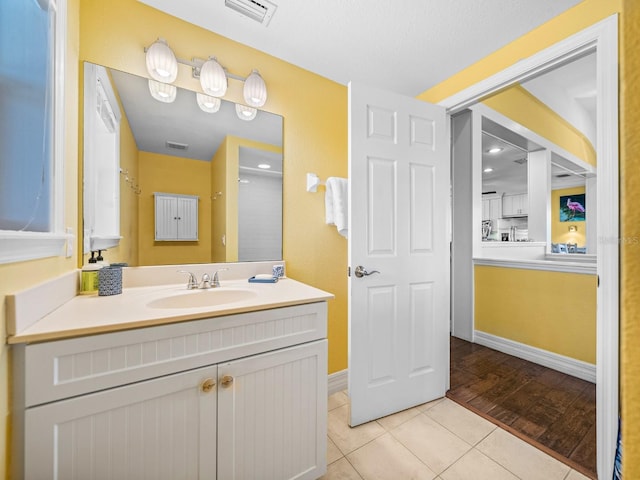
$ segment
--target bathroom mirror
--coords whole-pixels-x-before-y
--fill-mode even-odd
[[[199,106],[196,92],[177,87],[173,102],[158,101],[151,95],[149,79],[106,67],[107,76],[121,114],[119,140],[119,186],[120,244],[110,253],[132,266],[243,261],[282,260],[282,228],[283,120],[281,116],[259,110],[251,121],[241,119],[234,103],[221,99],[218,111],[211,114]],[[154,196],[155,192],[198,196],[198,241],[155,241]],[[84,198],[92,198],[95,189],[103,184],[99,174],[95,182],[85,181]],[[85,201],[83,214],[86,232],[89,219],[97,217],[91,202]],[[92,142],[86,138],[89,118],[85,113],[85,143]],[[84,241],[85,255],[91,250],[90,242]],[[108,248],[104,258],[110,259]]]

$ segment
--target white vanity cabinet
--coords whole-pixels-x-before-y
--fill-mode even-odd
[[[316,479],[326,472],[327,359],[326,302],[314,303],[70,339],[16,346],[15,391],[17,436],[14,448],[18,465],[15,478],[106,479],[249,479]]]

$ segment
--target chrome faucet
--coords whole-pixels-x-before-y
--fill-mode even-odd
[[[217,288],[221,286],[220,283],[218,273],[220,271],[228,270],[228,268],[223,268],[219,269],[214,272],[212,283],[212,288]]]
[[[213,287],[215,285],[212,285],[210,277],[207,273],[203,273],[201,282],[199,286],[200,289],[208,289]]]
[[[178,273],[183,273],[189,275],[187,286],[188,291],[189,290],[198,288],[198,283],[196,278],[194,274],[191,272],[186,271],[182,270],[178,270]]]

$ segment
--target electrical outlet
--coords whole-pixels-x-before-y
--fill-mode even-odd
[[[71,227],[66,227],[65,231],[66,237],[66,257],[69,258],[73,256],[74,252],[74,247],[75,237],[73,233],[73,228]]]

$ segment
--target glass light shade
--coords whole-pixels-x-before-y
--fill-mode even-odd
[[[178,62],[173,52],[164,39],[160,38],[148,48],[146,54],[146,64],[149,75],[155,80],[166,83],[171,83],[176,80],[178,68]]]
[[[202,88],[206,94],[216,97],[221,97],[225,95],[227,88],[227,78],[223,68],[216,60],[214,57],[210,57],[202,66],[200,72],[200,82]]]
[[[260,75],[257,70],[253,70],[252,72],[245,81],[243,90],[244,98],[247,104],[254,107],[260,107],[265,104],[267,97],[267,91],[265,82]]]
[[[251,121],[256,117],[257,113],[257,109],[240,104],[236,104],[236,112],[239,118],[246,121]]]
[[[168,84],[149,79],[149,89],[151,94],[153,98],[161,102],[167,103],[171,103],[176,99],[177,90],[175,86]]]
[[[201,93],[197,93],[196,96],[198,105],[203,112],[211,113],[215,113],[220,110],[221,102],[220,98],[205,95]]]

